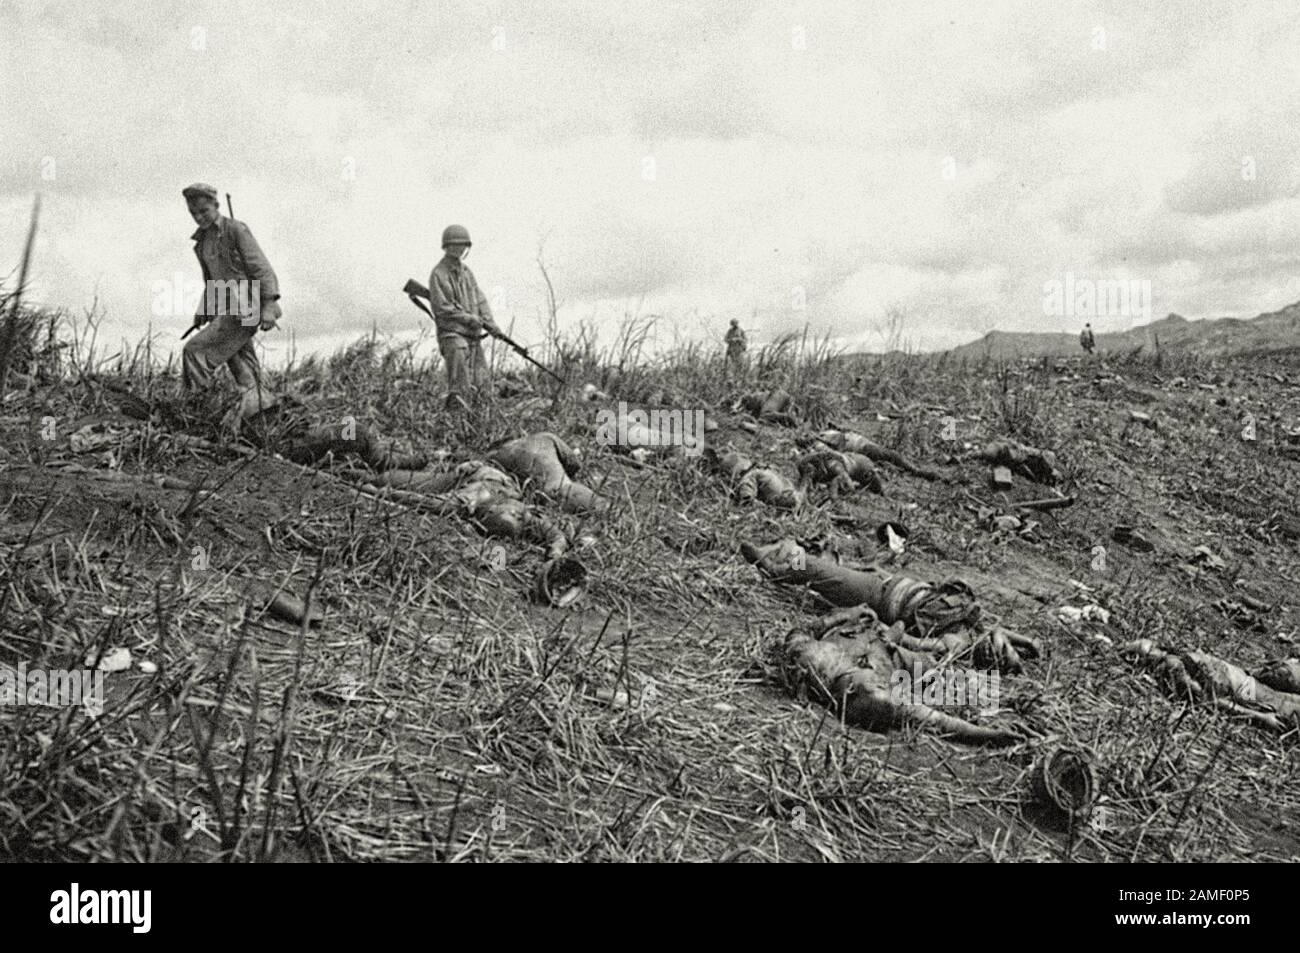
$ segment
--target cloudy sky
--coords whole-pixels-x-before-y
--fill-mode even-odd
[[[733,315],[760,341],[805,324],[847,346],[879,347],[885,310],[902,308],[909,342],[925,349],[965,342],[988,330],[1076,330],[1077,319],[1044,316],[1045,283],[1075,278],[1150,282],[1153,317],[1251,315],[1300,299],[1300,12],[1292,2],[1120,0],[1085,2],[695,2],[294,2],[56,2],[9,0],[0,5],[0,271],[16,264],[33,193],[43,194],[35,296],[80,311],[98,295],[107,339],[139,339],[152,324],[165,344],[188,325],[189,314],[155,316],[158,288],[198,278],[181,186],[200,179],[234,195],[236,216],[249,223],[280,275],[286,318],[302,348],[329,348],[371,327],[408,336],[425,320],[398,291],[410,275],[426,281],[444,224],[465,223],[476,241],[469,263],[520,341],[538,342],[545,299],[536,259],[541,248],[568,325],[588,319],[609,336],[624,314],[661,315],[661,338],[718,338]],[[1093,321],[1101,329],[1127,327],[1129,317]]]

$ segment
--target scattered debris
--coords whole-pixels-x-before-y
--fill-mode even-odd
[[[877,525],[875,532],[875,537],[880,544],[886,546],[893,552],[900,555],[905,551],[906,540],[910,534],[906,526],[900,522],[888,521]]]
[[[1158,430],[1157,422],[1151,416],[1151,415],[1141,411],[1129,410],[1128,415],[1129,422],[1138,424],[1150,430]]]
[[[1085,823],[1091,814],[1098,786],[1093,760],[1079,748],[1054,748],[1037,763],[1032,774],[1032,785],[1034,793],[1060,820],[1074,824]]]
[[[110,449],[117,446],[131,428],[125,427],[114,427],[104,422],[97,422],[84,425],[69,435],[69,446],[73,453],[89,453]]]
[[[585,566],[573,556],[547,560],[539,570],[535,580],[533,591],[534,597],[544,604],[559,608],[566,607],[576,601],[584,593],[589,573]]]
[[[1120,543],[1137,552],[1148,553],[1155,551],[1156,545],[1139,531],[1131,525],[1116,525],[1112,531],[1111,538],[1115,541]]]
[[[1258,613],[1264,614],[1272,611],[1273,607],[1245,592],[1241,592],[1236,597],[1244,606]],[[1236,584],[1239,588],[1242,584],[1242,580],[1237,580]]]
[[[279,619],[296,626],[302,626],[305,620],[308,627],[317,627],[322,623],[322,616],[314,603],[309,612],[303,600],[283,589],[278,590],[265,583],[255,583],[250,592],[254,605],[261,611],[267,612]]]
[[[1225,561],[1206,546],[1202,545],[1196,548],[1190,561],[1192,565],[1215,571],[1223,570],[1226,566]]]
[[[1235,627],[1247,631],[1266,633],[1269,629],[1258,613],[1244,605],[1240,602],[1224,598],[1215,601],[1212,605],[1231,621]]]
[[[106,649],[96,662],[97,649],[92,649],[86,656],[84,662],[85,667],[109,673],[129,670],[132,666],[133,660],[129,648],[120,646]]]
[[[595,693],[594,698],[612,708],[626,708],[629,703],[629,695],[625,690],[621,689],[600,688]]]
[[[1022,522],[1017,516],[1006,514],[991,517],[991,528],[997,533],[1014,533],[1022,528]]]
[[[1110,614],[1108,610],[1095,604],[1089,604],[1081,607],[1069,606],[1061,606],[1058,610],[1058,619],[1067,624],[1073,624],[1081,622],[1098,622],[1104,625],[1110,624]]]
[[[1070,495],[1018,502],[1013,505],[1019,509],[1027,509],[1039,511],[1047,511],[1072,506],[1076,501],[1076,496]]]

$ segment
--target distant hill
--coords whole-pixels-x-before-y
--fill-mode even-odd
[[[1157,342],[1161,350],[1194,349],[1208,356],[1221,356],[1300,349],[1300,301],[1275,312],[1262,314],[1252,319],[1223,318],[1192,321],[1171,313],[1164,319],[1119,333],[1096,334],[1098,351],[1125,351],[1140,347],[1154,352]],[[1048,333],[994,331],[979,340],[953,348],[950,353],[965,356],[1028,357],[1079,353],[1078,334],[1085,321],[1081,318],[1072,332]]]

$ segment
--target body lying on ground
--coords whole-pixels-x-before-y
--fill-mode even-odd
[[[787,674],[834,708],[846,723],[879,732],[910,726],[970,744],[1012,744],[1024,739],[1021,734],[1007,726],[981,726],[917,701],[923,689],[913,681],[916,677],[931,678],[946,670],[926,653],[914,651],[891,641],[873,612],[835,613],[808,628],[791,631],[782,649]]]
[[[399,441],[383,437],[376,427],[347,416],[331,421],[313,421],[305,406],[293,398],[270,398],[262,388],[255,388],[243,395],[239,411],[242,418],[241,433],[252,442],[277,452],[293,462],[312,465],[329,456],[358,459],[376,471],[395,469],[420,469],[428,463],[428,456],[416,453]],[[262,396],[265,403],[249,400],[249,393]]]
[[[620,453],[628,454],[642,461],[655,454],[673,452],[696,456],[703,450],[705,435],[710,423],[691,411],[654,409],[650,411],[634,408],[623,413],[601,410],[601,419],[596,428],[596,441]]]
[[[352,474],[365,480],[368,489],[379,493],[383,487],[397,491],[401,499],[410,500],[417,495],[423,508],[445,515],[457,515],[470,521],[486,535],[537,543],[545,549],[548,559],[557,559],[568,551],[570,545],[568,535],[540,510],[520,500],[520,491],[513,478],[495,467],[480,461],[468,461],[448,470],[432,471],[393,470],[378,474]]]
[[[1039,658],[1043,653],[1041,645],[1036,640],[997,625],[983,632],[967,628],[950,629],[928,637],[908,633],[908,625],[914,626],[914,618],[909,624],[900,619],[892,623],[886,637],[890,642],[903,648],[931,655],[944,665],[960,662],[979,670],[994,670],[1009,674],[1018,674],[1023,671],[1022,658]],[[876,612],[868,604],[840,610],[836,615],[846,620],[859,616],[866,616],[878,620]]]
[[[1021,475],[1035,482],[1050,485],[1058,482],[1061,478],[1056,456],[1052,451],[1031,447],[1009,439],[1004,439],[989,443],[980,449],[977,454],[978,458],[992,465],[1006,466]]]
[[[829,485],[832,495],[843,493],[851,494],[861,487],[877,494],[883,493],[883,486],[879,474],[871,460],[864,454],[823,449],[805,455],[798,460],[799,486],[801,490],[811,485]]]
[[[1300,727],[1300,695],[1278,689],[1268,684],[1285,684],[1271,664],[1260,673],[1270,681],[1249,674],[1239,667],[1200,650],[1180,650],[1159,648],[1151,640],[1143,639],[1122,644],[1119,649],[1123,657],[1136,660],[1153,669],[1166,686],[1193,700],[1207,700],[1229,712],[1247,717],[1255,723],[1281,732]]]
[[[559,559],[570,547],[568,535],[539,510],[520,501],[520,489],[511,475],[485,461],[469,460],[449,469],[424,470],[427,456],[403,453],[394,441],[381,438],[373,428],[349,420],[338,424],[307,424],[301,414],[301,405],[287,398],[245,420],[248,434],[278,448],[287,459],[311,464],[329,454],[355,456],[376,472],[353,472],[349,475],[363,482],[368,491],[394,490],[429,510],[468,519],[488,536],[533,542],[543,547],[549,560]],[[506,455],[516,465],[540,464],[528,470],[531,477],[545,469],[545,449],[531,456],[517,447]],[[590,490],[570,481],[561,491],[561,498],[575,501]],[[556,453],[577,464],[570,449],[555,437]]]
[[[399,468],[419,468],[427,462],[427,458],[414,452],[392,439],[382,437],[376,429],[362,423],[341,422],[314,425],[295,438],[280,451],[287,459],[303,463],[314,463],[331,454],[338,456],[355,456],[377,471]]]
[[[1291,658],[1271,660],[1255,672],[1255,677],[1263,684],[1278,691],[1296,695],[1300,695],[1300,659]]]
[[[748,457],[735,451],[726,451],[720,454],[709,448],[704,453],[708,466],[728,480],[735,498],[738,502],[748,503],[756,500],[772,506],[795,510],[803,501],[803,495],[792,481],[774,469],[756,466]]]
[[[512,474],[525,486],[554,500],[569,512],[596,512],[607,507],[608,501],[599,496],[590,488],[574,479],[580,471],[580,464],[576,455],[562,439],[549,431],[516,438],[488,454],[489,462]]]
[[[443,493],[468,485],[482,483],[500,487],[502,493],[517,499],[520,491],[510,475],[495,467],[482,461],[472,460],[461,463],[450,469],[430,470],[392,469],[376,476],[373,480],[376,484],[423,493]]]
[[[938,585],[876,568],[856,569],[808,554],[795,540],[788,539],[760,547],[747,542],[741,545],[742,556],[774,582],[809,587],[834,607],[866,607],[885,624],[902,623],[906,632],[919,641],[905,643],[910,647],[943,653],[946,658],[969,657],[975,664],[1014,673],[1022,669],[1021,655],[1032,658],[1042,654],[1041,646],[1033,639],[999,627],[979,633],[980,607],[969,587],[959,580],[950,580]]]
[[[817,437],[817,441],[833,450],[863,455],[871,461],[887,463],[903,471],[932,481],[942,479],[942,475],[937,471],[914,464],[896,451],[886,448],[857,432],[844,430],[829,429],[821,432]]]
[[[777,388],[766,395],[752,394],[742,397],[740,403],[742,408],[759,420],[772,422],[791,427],[797,427],[799,422],[793,411],[793,397],[782,388]]]
[[[530,541],[542,546],[549,559],[558,559],[569,550],[569,539],[565,532],[538,509],[518,500],[498,498],[489,502],[472,506],[467,509],[466,516],[488,536]]]

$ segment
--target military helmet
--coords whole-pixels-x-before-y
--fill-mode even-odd
[[[460,225],[449,225],[443,230],[441,243],[444,248],[450,245],[455,244],[472,245],[469,234],[466,228]]]

